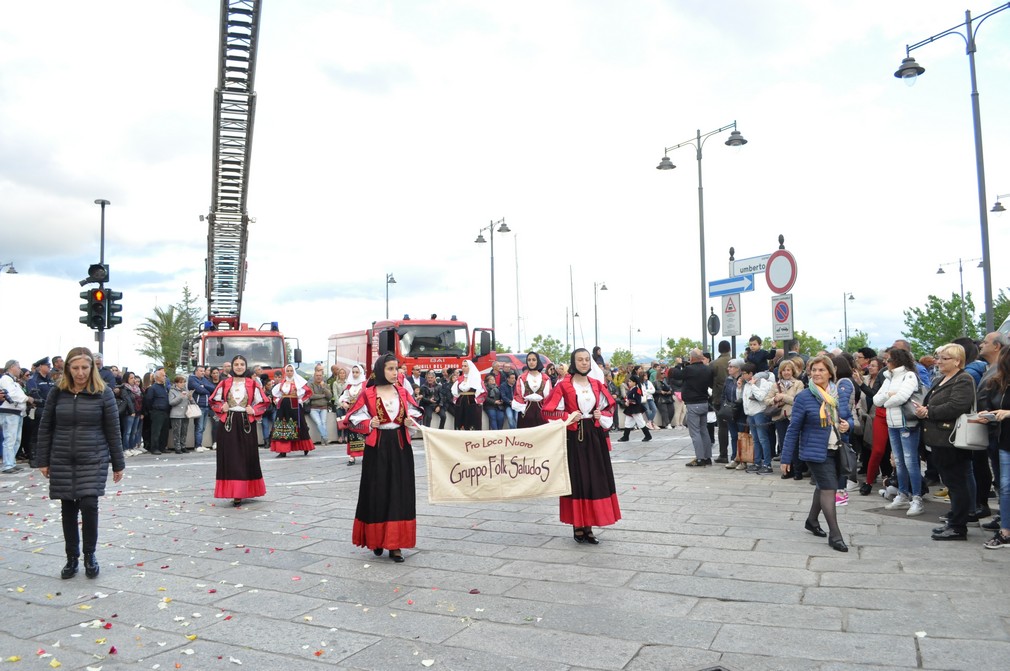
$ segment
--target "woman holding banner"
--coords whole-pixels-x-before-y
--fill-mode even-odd
[[[538,354],[532,351],[528,353],[526,370],[520,375],[514,389],[512,407],[516,412],[520,413],[517,422],[517,428],[527,428],[545,424],[546,420],[542,417],[541,408],[543,401],[551,392],[551,381],[543,372],[543,364]]]
[[[413,399],[402,386],[397,384],[397,359],[388,353],[377,360],[374,367],[374,376],[349,409],[343,427],[366,436],[358,498],[352,534],[353,543],[357,546],[370,548],[379,557],[385,548],[394,562],[403,563],[401,549],[416,546],[416,516],[414,459],[407,427],[417,425],[414,419],[422,415]]]
[[[616,523],[621,517],[613,471],[609,453],[610,447],[608,431],[613,421],[614,400],[600,380],[589,377],[592,359],[588,350],[581,348],[572,353],[568,377],[561,379],[543,404],[543,417],[552,420],[564,420],[567,425],[567,452],[572,494],[560,498],[560,522],[573,525],[574,540],[579,543],[599,544],[592,530],[592,526],[606,526]]]

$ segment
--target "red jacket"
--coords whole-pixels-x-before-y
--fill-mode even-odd
[[[222,422],[226,420],[228,409],[227,400],[235,380],[244,380],[246,388],[247,399],[254,412],[253,420],[260,418],[270,402],[258,379],[250,377],[241,378],[227,377],[219,383],[209,398],[209,406]],[[259,394],[260,401],[256,402],[256,394]]]
[[[545,401],[542,407],[543,416],[548,419],[558,419],[567,420],[570,415],[579,409],[577,394],[570,376],[566,376],[563,380],[559,381]],[[595,402],[594,409],[598,409],[601,393],[607,402],[607,407],[600,409],[601,415],[612,417],[615,405],[615,401],[604,385],[594,378],[587,378],[593,390]],[[569,431],[577,431],[577,423],[573,423],[567,427]],[[562,398],[564,402],[564,410],[558,410]],[[594,426],[600,427],[600,422],[594,419]]]
[[[413,398],[402,386],[393,385],[399,395],[400,411],[396,417],[390,418],[385,418],[385,408],[378,400],[376,387],[366,387],[359,395],[356,401],[347,411],[345,420],[340,420],[341,428],[347,428],[357,433],[368,434],[365,439],[365,446],[374,447],[377,443],[379,429],[370,427],[370,419],[352,425],[348,419],[364,406],[370,417],[382,417],[392,422],[400,423],[401,439],[401,446],[410,445],[410,439],[406,429],[406,418],[410,407],[417,409],[417,405]],[[378,413],[381,406],[381,415]]]

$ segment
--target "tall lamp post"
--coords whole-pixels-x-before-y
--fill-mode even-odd
[[[493,338],[497,337],[495,326],[495,290],[494,286],[495,282],[494,261],[494,240],[495,226],[498,226],[497,232],[502,233],[507,233],[511,231],[506,224],[504,218],[498,221],[493,221],[487,226],[480,229],[478,236],[474,242],[478,244],[482,244],[487,242],[483,235],[483,231],[489,231],[490,243],[490,265],[491,281],[490,285],[491,293],[491,326]]]
[[[608,291],[605,282],[600,282],[598,283],[594,281],[594,346],[599,346],[598,323],[598,295],[599,291]]]
[[[844,331],[844,341],[843,350],[848,351],[849,330],[847,323],[847,303],[854,300],[854,295],[850,292],[843,292],[843,309]]]
[[[389,285],[397,283],[392,273],[387,273],[385,285],[386,289],[386,319],[389,320]]]
[[[705,241],[702,173],[702,151],[705,141],[712,136],[732,128],[729,139],[725,140],[726,145],[732,147],[740,147],[748,142],[736,128],[736,120],[732,123],[704,134],[697,131],[696,137],[664,149],[664,156],[656,169],[663,170],[671,170],[676,167],[667,156],[669,152],[688,145],[695,146],[698,169],[698,198],[700,259],[701,337],[700,342],[704,343],[708,340],[707,321],[707,308],[706,304],[707,292],[705,261]]]
[[[982,264],[984,279],[986,326],[986,333],[994,331],[994,322],[988,223],[985,195],[985,181],[979,98],[976,79],[975,54],[976,50],[976,34],[983,21],[994,14],[1010,8],[1010,2],[979,15],[974,26],[970,11],[965,11],[965,22],[911,45],[906,45],[906,55],[894,76],[904,80],[910,85],[926,71],[910,55],[911,51],[949,35],[958,35],[965,41],[969,64],[976,164],[979,214],[982,248]],[[964,32],[959,31],[963,26]]]
[[[956,263],[958,268],[960,279],[961,335],[963,337],[967,335],[967,323],[965,302],[963,280],[963,262],[966,261],[968,262],[979,261],[978,267],[985,268],[983,260],[978,258],[963,260],[959,258]],[[945,274],[944,267],[954,265],[955,262],[940,264],[937,274]]]

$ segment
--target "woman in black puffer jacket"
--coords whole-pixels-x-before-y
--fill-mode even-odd
[[[50,482],[50,499],[60,500],[67,561],[60,575],[65,580],[77,574],[80,549],[78,514],[82,520],[84,561],[87,577],[94,578],[100,571],[95,556],[98,526],[98,497],[104,495],[110,459],[113,467],[113,482],[118,483],[122,478],[125,465],[117,404],[113,391],[102,382],[90,350],[80,347],[70,350],[65,360],[65,373],[48,398],[39,428],[35,465]]]

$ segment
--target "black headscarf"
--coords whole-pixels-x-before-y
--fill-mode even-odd
[[[586,348],[578,348],[572,352],[570,357],[569,374],[572,375],[583,375],[587,376],[591,371],[592,362],[590,364],[590,369],[583,373],[579,371],[576,365],[576,354],[580,352],[591,353]]]
[[[396,357],[391,354],[387,354],[378,358],[374,364],[372,374],[367,386],[372,387],[377,386],[381,386],[390,384],[386,378],[384,373],[384,369],[387,363],[391,361],[396,361]]]
[[[247,359],[242,355],[235,355],[231,361],[232,369],[232,373],[231,373],[233,377],[252,377],[253,374],[251,368],[248,363]],[[234,365],[235,361],[240,359],[244,362],[246,366],[245,371],[241,376],[236,374],[234,371]]]
[[[539,354],[533,351],[527,352],[524,362],[524,367],[528,370],[534,370],[539,372],[543,372],[543,364]],[[536,367],[531,369],[528,365],[528,360],[530,356],[535,356],[537,363]]]

